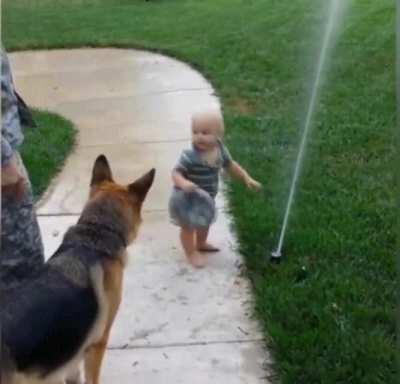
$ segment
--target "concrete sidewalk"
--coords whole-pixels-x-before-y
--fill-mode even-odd
[[[68,159],[63,170],[52,184],[39,205],[38,212],[47,256],[51,255],[59,244],[67,227],[75,223],[87,197],[92,165],[98,154],[103,153],[108,157],[116,180],[128,183],[154,166],[157,170],[156,180],[144,207],[144,222],[137,242],[129,248],[130,262],[125,276],[123,301],[112,334],[103,369],[102,382],[106,384],[175,384],[179,383],[202,384],[254,384],[267,382],[264,367],[269,358],[256,322],[251,319],[252,303],[249,284],[240,274],[241,257],[235,252],[235,240],[229,228],[229,219],[224,211],[225,201],[221,193],[218,199],[219,217],[211,232],[210,240],[222,248],[222,252],[211,256],[205,270],[194,270],[184,259],[178,242],[178,229],[169,223],[167,205],[171,186],[170,173],[182,149],[190,144],[189,124],[191,112],[201,107],[218,104],[211,85],[199,74],[183,63],[158,55],[141,51],[112,49],[81,49],[40,52],[24,52],[10,55],[17,88],[30,105],[58,113],[73,121],[79,131],[77,147]]]

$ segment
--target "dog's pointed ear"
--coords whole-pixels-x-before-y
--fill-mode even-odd
[[[155,175],[155,169],[153,168],[147,173],[128,186],[128,190],[139,198],[140,201],[143,202],[149,190],[153,183]]]
[[[107,159],[103,154],[98,156],[94,164],[92,173],[92,177],[90,185],[92,187],[99,184],[104,181],[112,181],[112,173]]]

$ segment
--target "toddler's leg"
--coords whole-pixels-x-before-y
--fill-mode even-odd
[[[198,268],[201,268],[205,266],[206,262],[205,258],[197,252],[196,247],[196,241],[195,234],[196,236],[196,231],[192,229],[182,227],[180,235],[182,246],[189,261],[192,265]]]
[[[204,228],[206,229],[200,229],[196,230],[197,244],[197,249],[202,252],[218,252],[220,249],[208,243],[207,244],[207,240],[209,232],[209,228]]]

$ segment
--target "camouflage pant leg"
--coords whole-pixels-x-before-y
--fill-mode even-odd
[[[35,273],[44,264],[44,256],[43,247],[40,230],[36,216],[31,188],[27,177],[27,185],[26,191],[22,199],[17,201],[11,196],[2,194],[1,199],[1,242],[0,265],[0,286],[3,288],[8,288],[19,283],[25,278]],[[24,169],[22,162],[20,166]]]

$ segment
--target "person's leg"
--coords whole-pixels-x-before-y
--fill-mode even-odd
[[[201,252],[218,252],[220,249],[208,243],[207,240],[209,232],[209,227],[207,228],[198,229],[196,230],[197,244],[197,249]]]
[[[0,267],[0,289],[7,289],[12,288],[38,271],[44,265],[44,255],[41,235],[35,212],[33,198],[29,180],[26,178],[27,185],[24,194],[20,200],[16,200],[14,196],[2,193],[1,198],[1,234]],[[20,166],[23,167],[22,161]]]
[[[181,229],[180,235],[181,243],[186,255],[190,255],[194,253],[196,249],[195,246],[195,230],[183,227]]]
[[[198,268],[204,267],[206,263],[206,259],[202,255],[197,252],[196,247],[196,231],[193,229],[182,227],[181,230],[180,237],[182,246],[189,261],[192,265]]]

